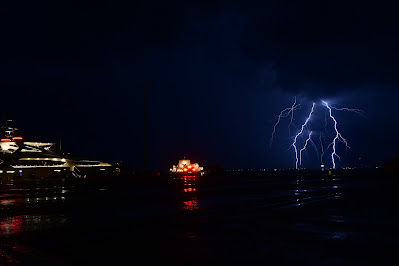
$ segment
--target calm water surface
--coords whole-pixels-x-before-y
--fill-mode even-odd
[[[0,184],[0,264],[17,264],[63,265],[90,264],[100,265],[141,263],[146,264],[172,263],[182,265],[187,264],[215,264],[246,265],[263,264],[346,265],[397,264],[397,248],[399,244],[397,182],[392,180],[350,178],[329,176],[314,178],[273,178],[225,177],[205,178],[185,177],[167,181],[150,180],[125,183],[99,184],[62,180],[35,180],[17,181]]]

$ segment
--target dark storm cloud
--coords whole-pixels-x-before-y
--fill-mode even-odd
[[[275,87],[295,93],[302,93],[312,96],[326,95],[331,96],[373,84],[382,87],[399,86],[399,79],[396,73],[399,66],[395,63],[398,59],[397,49],[399,39],[395,29],[396,17],[392,7],[381,5],[371,5],[346,2],[342,4],[335,2],[330,4],[317,2],[300,2],[286,4],[279,4],[273,7],[277,14],[273,23],[267,24],[260,18],[254,18],[249,29],[257,44],[253,49],[245,50],[253,60],[260,65],[265,61],[273,63],[273,69],[276,73]]]
[[[397,52],[398,39],[396,33],[394,11],[387,6],[371,6],[336,2],[330,4],[313,1],[272,1],[261,5],[249,2],[245,4],[226,1],[191,3],[175,3],[159,1],[136,1],[132,4],[100,1],[57,2],[40,5],[31,3],[25,5],[14,3],[12,7],[2,9],[4,23],[13,27],[5,27],[4,50],[9,50],[2,62],[8,65],[7,59],[16,62],[20,58],[40,61],[41,65],[53,66],[59,64],[93,70],[105,73],[109,70],[109,58],[116,55],[122,60],[122,64],[132,66],[142,58],[154,53],[175,53],[187,51],[196,52],[198,56],[207,58],[206,63],[221,68],[220,76],[243,76],[249,84],[248,88],[259,88],[270,89],[270,84],[277,88],[294,93],[334,95],[370,83],[392,87],[398,85],[397,70]],[[37,68],[33,67],[31,76],[36,75]]]
[[[24,73],[24,83],[28,86],[29,80],[40,80],[47,83],[51,80],[57,81],[61,79],[76,80],[74,88],[79,87],[82,79],[90,80],[91,73],[97,73],[99,77],[109,76],[115,66],[120,69],[114,70],[122,73],[135,68],[145,60],[155,66],[162,63],[163,58],[174,51],[187,49],[176,42],[178,35],[187,23],[187,13],[195,9],[196,14],[204,18],[218,14],[218,6],[217,1],[208,4],[204,2],[200,5],[180,3],[176,5],[172,3],[161,1],[134,1],[134,3],[126,3],[102,1],[48,1],[48,3],[9,3],[1,8],[3,25],[7,25],[3,32],[4,40],[2,44],[3,56],[1,61],[2,67],[1,77],[6,81],[19,79],[20,73]],[[94,87],[99,84],[92,79]],[[155,76],[163,73],[151,73]],[[30,82],[34,87],[37,82]],[[43,86],[43,91],[48,88]]]
[[[396,52],[399,40],[395,30],[395,13],[386,6],[379,7],[346,3],[323,4],[316,2],[279,2],[275,1],[258,5],[244,5],[231,2],[224,2],[214,7],[208,7],[202,11],[193,6],[182,7],[178,13],[181,17],[178,24],[174,24],[174,36],[168,44],[174,52],[192,51],[188,56],[195,63],[199,60],[199,67],[205,67],[195,75],[209,76],[217,72],[220,79],[229,79],[236,83],[243,83],[243,89],[248,90],[260,89],[267,90],[275,88],[295,94],[300,93],[312,98],[336,96],[367,87],[376,86],[383,88],[391,88],[399,85],[399,80],[396,74],[398,67],[395,62],[399,59]]]

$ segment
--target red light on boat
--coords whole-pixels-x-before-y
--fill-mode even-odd
[[[2,142],[12,141],[10,139],[1,139]]]
[[[188,169],[186,168],[184,168],[183,171],[188,171]]]
[[[191,170],[194,172],[197,170],[194,168]]]

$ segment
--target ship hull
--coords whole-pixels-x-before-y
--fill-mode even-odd
[[[79,168],[79,175],[73,174],[69,167],[47,167],[25,168],[13,168],[15,167],[0,168],[0,181],[7,181],[21,179],[34,179],[73,178],[81,179],[92,178],[97,178],[106,176],[110,176],[114,174],[114,167],[111,167],[107,167],[95,168]]]
[[[176,176],[180,177],[187,176],[201,176],[201,172],[196,172],[182,173],[178,172],[180,173],[171,173],[172,176]]]

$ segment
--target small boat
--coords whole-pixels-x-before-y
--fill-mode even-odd
[[[182,159],[181,161],[180,159],[178,165],[173,165],[171,169],[170,167],[170,172],[172,175],[187,176],[202,176],[203,174],[203,167],[200,167],[198,163],[191,163],[190,160],[186,159]]]

